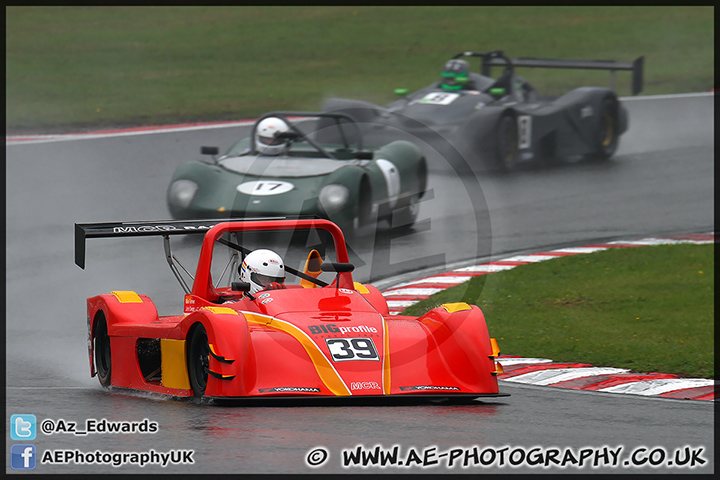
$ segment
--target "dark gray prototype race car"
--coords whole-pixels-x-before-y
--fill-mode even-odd
[[[632,95],[638,94],[642,90],[643,56],[629,63],[611,61],[522,58],[511,59],[499,50],[486,53],[464,52],[457,54],[446,64],[439,81],[410,94],[405,90],[395,90],[404,97],[383,107],[359,100],[332,98],[323,103],[323,111],[342,111],[352,116],[370,131],[390,126],[422,137],[422,129],[430,128],[444,137],[474,164],[478,158],[493,167],[509,171],[518,162],[532,160],[548,162],[577,156],[608,159],[617,151],[619,137],[628,129],[628,114],[611,87],[580,87],[558,97],[541,97],[529,82],[515,73],[515,67],[611,70],[613,79],[616,71],[627,70],[632,72]],[[465,56],[481,59],[481,73],[470,72]],[[505,71],[497,78],[491,78],[492,66],[503,66]]]

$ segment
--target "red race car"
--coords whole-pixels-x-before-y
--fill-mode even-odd
[[[213,400],[329,398],[389,398],[469,399],[500,396],[496,375],[502,371],[495,359],[500,353],[496,341],[489,336],[483,313],[477,306],[460,303],[440,305],[419,318],[389,314],[386,301],[377,288],[354,282],[343,233],[336,224],[320,218],[218,220],[75,224],[75,261],[84,269],[86,237],[162,236],[167,260],[185,292],[182,314],[161,316],[151,298],[133,291],[116,291],[87,298],[88,348],[91,376],[97,375],[102,386],[154,392],[179,397],[202,397]],[[260,242],[301,231],[319,240],[311,249],[290,247],[284,259],[268,249],[250,250],[244,240]],[[170,246],[170,236],[204,234],[194,276],[178,261]],[[292,249],[299,250],[297,269],[290,267]]]

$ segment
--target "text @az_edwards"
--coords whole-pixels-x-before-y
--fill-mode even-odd
[[[145,419],[141,421],[110,421],[106,419],[86,419],[84,426],[72,421],[61,419],[44,419],[40,424],[40,431],[46,435],[59,434],[72,434],[76,435],[99,434],[112,434],[116,433],[127,434],[153,434],[159,432],[159,423]]]

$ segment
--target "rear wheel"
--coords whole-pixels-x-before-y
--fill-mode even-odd
[[[496,145],[495,154],[497,163],[500,169],[507,171],[511,170],[516,166],[518,154],[518,129],[515,119],[510,115],[504,115],[497,124]]]
[[[96,322],[93,332],[94,342],[94,355],[95,367],[100,384],[104,387],[109,387],[111,383],[111,354],[110,339],[106,321],[103,315],[100,315]]]
[[[603,160],[610,158],[617,150],[619,137],[618,132],[617,109],[617,104],[611,99],[606,97],[601,104],[598,121],[596,135],[596,150],[592,158]]]
[[[198,324],[192,331],[188,342],[187,361],[188,372],[190,384],[196,398],[204,395],[207,384],[209,368],[209,356],[210,350],[206,330],[202,324]]]

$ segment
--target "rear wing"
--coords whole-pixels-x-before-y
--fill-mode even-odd
[[[126,222],[82,223],[75,223],[75,236],[74,240],[75,248],[75,263],[84,270],[85,266],[86,238],[111,238],[141,236],[159,236],[204,234],[216,224],[230,221],[277,220],[283,219],[287,217],[276,217],[272,218],[265,217],[261,218],[225,219],[212,220],[158,221]]]
[[[314,215],[301,215],[296,217],[267,217],[206,220],[122,222],[75,223],[75,262],[81,269],[85,267],[86,238],[101,238],[151,236],[163,236],[166,259],[173,273],[187,294],[196,291],[184,280],[181,270],[194,281],[192,274],[177,260],[171,251],[170,242],[170,235],[205,235],[212,231],[212,239],[244,255],[248,254],[251,250],[231,240],[220,238],[223,234],[235,231],[243,231],[245,226],[250,231],[258,231],[261,227],[272,231],[293,229],[320,228],[328,231],[333,237],[339,262],[322,263],[321,271],[333,271],[338,273],[338,289],[341,285],[340,276],[348,289],[354,284],[349,273],[355,268],[348,263],[348,255],[342,232],[336,224]],[[203,246],[198,264],[197,275],[206,280],[210,278],[209,265],[212,258],[212,249],[206,250]],[[327,286],[325,282],[286,265],[284,270],[298,277],[321,286]],[[214,290],[210,283],[195,282],[194,287],[206,298],[213,294]],[[247,223],[241,226],[237,223]],[[208,236],[203,242],[207,243]],[[230,258],[231,263],[235,257]]]
[[[636,95],[640,93],[643,87],[643,82],[644,56],[641,56],[631,62],[621,62],[605,60],[576,60],[554,59],[532,58],[514,58],[510,59],[513,67],[543,68],[578,69],[601,70],[607,70],[611,71],[611,88],[614,89],[615,85],[615,75],[617,71],[628,71],[632,72],[632,83],[631,85],[632,95]],[[481,74],[489,76],[491,67],[496,66],[507,66],[507,64],[503,59],[495,57],[484,57],[481,66]]]

